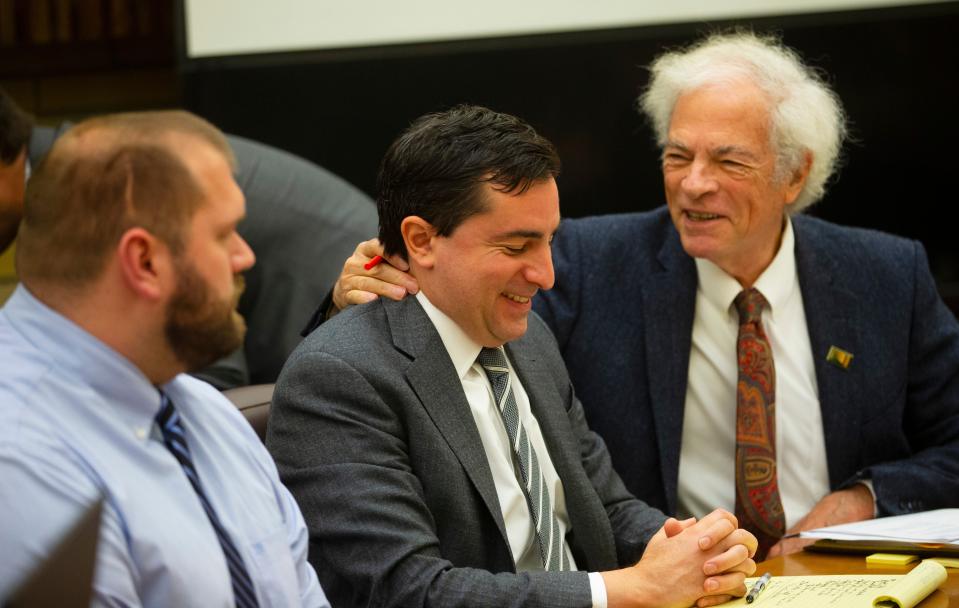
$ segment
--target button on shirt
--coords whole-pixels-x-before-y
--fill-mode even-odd
[[[733,512],[735,502],[736,390],[738,371],[736,355],[739,320],[733,301],[743,286],[712,262],[696,258],[698,279],[681,447],[678,493],[680,517],[703,516],[718,506]],[[795,260],[795,244],[791,223],[787,220],[780,248],[773,260],[754,284],[770,304],[762,312],[762,322],[773,352],[776,376],[776,450],[779,488],[788,530],[830,491],[822,421],[814,364]]]
[[[474,341],[451,319],[432,304],[421,290],[416,297],[439,334],[461,381],[490,467],[510,545],[510,549],[518,572],[544,570],[527,501],[514,469],[512,448],[486,373],[476,360],[483,346]],[[511,383],[521,422],[527,431],[532,447],[536,451],[557,519],[564,537],[570,526],[563,487],[550,458],[538,422],[532,412],[528,396],[506,355],[511,375]],[[594,608],[606,608],[606,590],[600,574],[589,573]],[[577,568],[568,544],[563,545],[572,570]]]
[[[130,361],[33,297],[21,284],[0,313],[0,467],[0,598],[4,596],[38,563],[89,504],[101,495],[105,498],[94,584],[94,605],[206,607],[234,606],[230,578],[223,552],[197,496],[177,461],[164,445],[153,420],[160,408],[160,392]],[[307,559],[308,536],[300,511],[278,478],[274,464],[246,421],[224,397],[209,385],[181,374],[160,388],[173,400],[182,417],[191,453],[209,499],[247,565],[261,606],[329,606]]]

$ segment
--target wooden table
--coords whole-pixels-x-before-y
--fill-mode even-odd
[[[770,571],[773,576],[782,575],[860,574],[905,574],[919,563],[915,562],[905,567],[867,567],[864,555],[846,555],[818,553],[804,551],[798,553],[765,561],[758,565],[757,575]],[[936,591],[919,604],[917,608],[959,608],[959,569],[947,569],[948,577],[946,582]]]

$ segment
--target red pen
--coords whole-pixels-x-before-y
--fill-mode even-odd
[[[375,255],[368,263],[364,264],[364,270],[370,270],[385,260],[381,255]]]

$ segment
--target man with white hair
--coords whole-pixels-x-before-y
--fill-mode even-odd
[[[738,33],[712,36],[684,50],[664,54],[653,63],[650,84],[640,100],[660,143],[667,206],[648,212],[565,221],[554,242],[555,288],[539,297],[535,308],[555,333],[591,427],[605,438],[615,466],[631,492],[670,514],[702,516],[706,505],[734,509],[741,525],[761,538],[759,557],[798,550],[800,540],[778,540],[785,534],[838,523],[959,505],[959,325],[938,294],[920,243],[872,231],[842,227],[798,214],[823,196],[826,182],[834,172],[846,127],[838,96],[793,51],[774,40]],[[333,293],[339,307],[380,294],[393,297],[417,287],[395,269],[381,264],[370,276],[356,269],[377,247],[370,241],[356,249]]]

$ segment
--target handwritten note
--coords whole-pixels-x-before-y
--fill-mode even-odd
[[[781,576],[772,578],[766,588],[752,604],[747,604],[743,598],[721,605],[728,607],[740,606],[754,608],[807,608],[811,606],[835,608],[861,608],[888,607],[911,608],[920,602],[946,580],[946,571],[940,564],[926,560],[907,575],[833,575],[811,576]],[[746,589],[757,579],[747,579]]]

